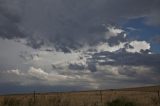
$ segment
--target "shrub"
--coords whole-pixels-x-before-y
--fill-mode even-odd
[[[117,99],[116,99],[112,101],[107,103],[107,106],[136,106],[134,102],[129,101],[123,98],[119,98]]]

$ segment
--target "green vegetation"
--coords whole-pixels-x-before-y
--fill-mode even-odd
[[[134,102],[128,101],[127,99],[123,98],[120,98],[116,99],[112,101],[107,103],[107,106],[136,106]]]

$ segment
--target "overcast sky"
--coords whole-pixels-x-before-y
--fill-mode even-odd
[[[118,88],[131,87],[160,84],[160,29],[160,0],[0,0],[0,94],[6,93],[29,92],[35,90],[39,92],[54,91],[66,91],[104,89]]]

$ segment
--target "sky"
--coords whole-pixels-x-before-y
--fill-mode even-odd
[[[31,92],[35,90],[38,92],[48,92],[52,91],[56,92],[65,91],[94,90],[103,89],[113,89],[129,87],[156,85],[160,84],[160,29],[160,0],[0,0],[0,94],[17,93]]]

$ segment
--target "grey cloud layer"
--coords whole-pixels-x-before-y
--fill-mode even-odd
[[[127,52],[120,53],[119,47],[117,53],[109,52],[96,52],[92,54],[86,54],[91,51],[86,51],[85,53],[77,52],[68,53],[58,52],[54,52],[46,51],[46,49],[42,50],[36,50],[29,47],[13,40],[0,39],[0,48],[4,50],[0,54],[0,60],[0,87],[3,88],[10,85],[14,88],[20,89],[25,88],[24,90],[29,91],[29,87],[40,90],[43,85],[45,89],[54,88],[61,88],[66,91],[69,85],[72,90],[74,88],[79,86],[78,90],[89,89],[113,88],[131,86],[136,86],[150,84],[156,84],[160,83],[158,65],[160,59],[158,54],[151,54],[129,53],[125,53]],[[9,91],[18,91],[13,89]]]
[[[160,54],[154,54],[151,50],[151,44],[148,42],[129,39],[126,32],[118,25],[118,21],[129,20],[142,17],[145,19],[145,23],[149,25],[160,25],[159,16],[160,6],[160,0],[0,0],[0,61],[0,87],[9,87],[9,85],[18,89],[24,88],[28,89],[26,86],[39,88],[42,85],[48,88],[64,87],[67,89],[76,89],[77,86],[80,89],[87,89],[108,88],[144,85],[147,84],[155,84],[160,83],[159,75]],[[152,39],[158,43],[159,43],[159,37]],[[136,30],[131,26],[128,30]],[[8,39],[1,39],[6,38]]]
[[[14,1],[6,0],[1,0],[0,11],[1,11],[0,16],[1,19],[0,24],[1,27],[0,34],[1,37],[6,38],[23,37],[28,39],[27,45],[31,46],[34,48],[38,48],[45,44],[49,45],[53,45],[57,50],[61,50],[65,52],[70,52],[70,49],[76,49],[82,47],[84,44],[95,45],[100,42],[105,41],[105,32],[107,31],[102,24],[107,24],[116,23],[122,19],[129,19],[139,17],[144,17],[148,20],[147,23],[152,24],[159,24],[159,12],[160,8],[159,7],[160,3],[159,0],[123,0],[119,1],[115,0],[87,0],[83,1],[75,0],[27,0],[29,1],[23,0],[12,0]]]
[[[160,55],[158,54],[147,54],[131,53],[125,53],[121,52],[117,53],[103,52],[99,53],[97,53],[93,55],[93,57],[91,61],[93,61],[98,63],[102,65],[124,65],[139,66],[144,66],[155,67],[159,68],[160,59]],[[99,61],[101,60],[105,60],[103,62]],[[114,61],[109,61],[109,59],[112,60]]]

